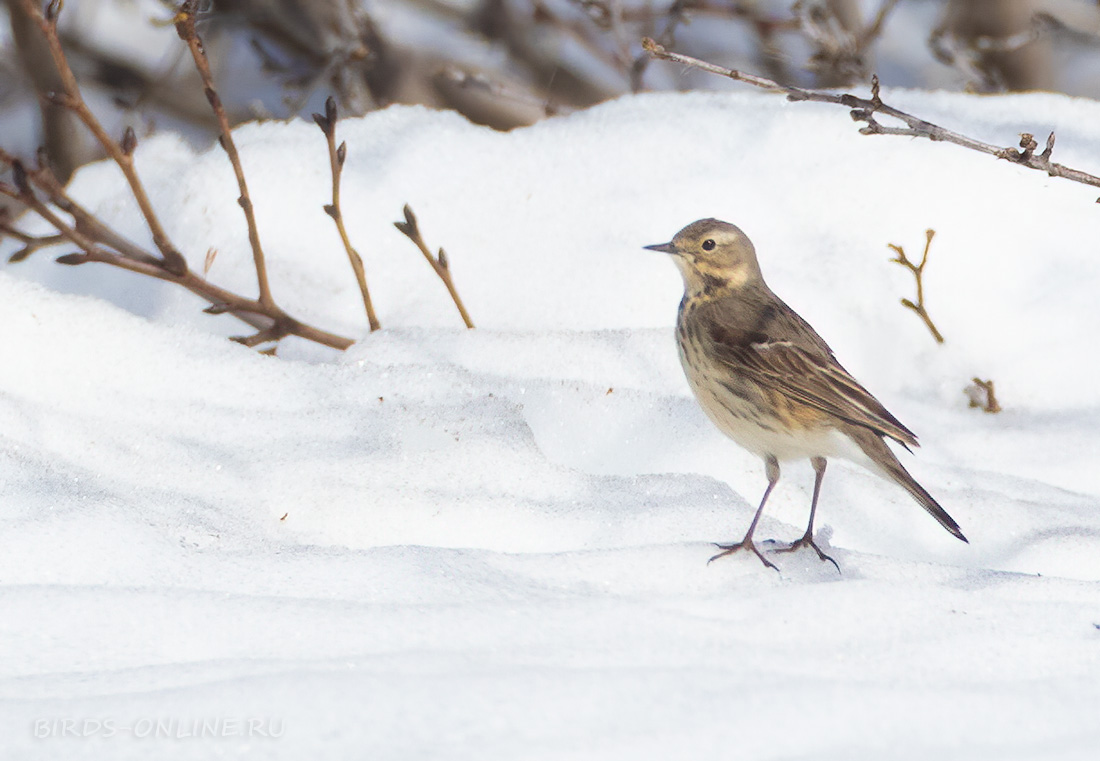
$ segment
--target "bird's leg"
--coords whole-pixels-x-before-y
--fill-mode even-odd
[[[804,546],[812,548],[821,560],[831,562],[840,573],[839,566],[835,560],[824,553],[813,540],[813,525],[819,496],[827,461],[822,457],[813,457],[811,462],[816,474],[808,526],[804,535],[788,547],[775,550],[777,552],[790,552]]]
[[[768,485],[748,530],[741,542],[729,545],[715,545],[723,551],[708,559],[708,564],[719,558],[744,549],[750,550],[768,567],[778,571],[777,567],[766,558],[755,545],[752,538],[768,497],[778,481],[780,473],[778,461],[774,456],[768,455],[765,460]]]

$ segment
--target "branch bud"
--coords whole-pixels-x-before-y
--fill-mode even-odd
[[[127,126],[124,132],[120,145],[121,149],[125,155],[129,156],[132,155],[137,145],[137,140],[135,132],[131,126]]]
[[[1048,136],[1045,147],[1041,155],[1042,158],[1049,160],[1055,144],[1055,133],[1052,131]]]
[[[410,206],[406,204],[403,209],[405,218],[405,222],[394,222],[394,226],[411,239],[416,239],[419,235],[416,217]]]
[[[11,165],[13,182],[20,194],[27,195],[31,195],[31,189],[27,177],[26,169],[21,161],[15,160]]]
[[[338,118],[338,112],[335,100],[331,95],[326,99],[325,106],[325,116],[328,123],[333,126],[335,125]]]

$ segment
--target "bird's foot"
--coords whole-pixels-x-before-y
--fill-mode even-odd
[[[775,549],[774,552],[779,553],[793,552],[803,547],[808,547],[813,549],[816,553],[821,561],[831,562],[840,574],[840,569],[838,563],[831,557],[822,551],[820,547],[814,542],[811,535],[808,533],[787,547]]]
[[[708,564],[719,558],[729,555],[741,550],[746,550],[750,551],[758,557],[764,565],[778,572],[780,570],[762,554],[752,541],[751,537],[747,537],[739,543],[727,545],[717,544],[715,546],[722,551],[708,559]]]

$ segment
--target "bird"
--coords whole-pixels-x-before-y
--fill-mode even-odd
[[[953,536],[968,543],[958,524],[907,471],[886,443],[887,438],[910,450],[918,445],[917,436],[897,419],[839,363],[830,347],[815,330],[766,285],[753,243],[738,226],[709,217],[687,225],[670,242],[643,247],[672,256],[684,280],[684,294],[678,310],[676,333],[680,359],[692,392],[709,419],[730,439],[764,460],[767,487],[742,541],[716,545],[721,551],[707,562],[741,551],[753,552],[768,568],[779,570],[758,548],[753,537],[767,500],[779,480],[781,461],[809,459],[815,473],[808,525],[801,538],[776,552],[791,552],[807,546],[822,560],[841,567],[814,542],[813,527],[828,457],[849,459],[900,485]]]

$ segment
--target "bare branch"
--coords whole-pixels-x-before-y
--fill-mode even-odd
[[[848,107],[852,120],[867,124],[858,131],[864,135],[884,134],[926,138],[935,142],[949,142],[1058,177],[1100,188],[1100,177],[1053,162],[1050,157],[1054,141],[1053,132],[1048,139],[1048,149],[1039,154],[1034,154],[1034,147],[1028,148],[1031,135],[1021,142],[1022,151],[1010,147],[1004,148],[977,140],[916,117],[884,103],[880,96],[877,76],[872,78],[872,97],[868,99],[845,93],[839,94],[783,85],[763,77],[718,66],[692,57],[669,51],[649,37],[642,41],[644,49],[652,56],[746,83],[765,90],[785,94],[788,100],[827,103]],[[875,118],[877,114],[893,117],[903,123],[906,127],[890,127],[882,125]]]
[[[285,326],[276,325],[272,325],[249,336],[236,336],[230,337],[230,340],[241,344],[249,348],[253,348],[266,343],[277,342],[289,334]]]
[[[374,310],[366,280],[362,258],[352,245],[344,224],[340,203],[340,189],[343,165],[346,159],[346,143],[342,143],[337,147],[335,139],[335,129],[338,116],[335,100],[330,96],[326,101],[326,113],[323,115],[315,113],[313,118],[325,135],[328,147],[332,180],[332,203],[324,207],[325,211],[334,221],[358,283],[370,329],[373,332],[381,327]]]
[[[180,285],[209,302],[208,314],[231,314],[259,331],[239,341],[250,347],[291,335],[342,350],[354,343],[351,339],[304,324],[278,307],[271,299],[255,227],[238,160],[233,163],[242,187],[241,203],[250,224],[250,238],[255,244],[262,290],[260,299],[246,298],[211,283],[188,268],[181,254],[170,244],[148,202],[130,156],[138,144],[133,130],[126,130],[118,143],[109,138],[86,106],[58,39],[56,25],[62,4],[59,0],[49,3],[44,13],[32,0],[17,0],[26,13],[41,26],[64,85],[64,92],[54,94],[53,99],[71,109],[89,128],[123,171],[161,254],[160,258],[123,237],[71,198],[50,168],[40,150],[36,167],[30,168],[0,148],[0,164],[11,167],[12,184],[0,183],[0,195],[17,200],[55,229],[57,234],[35,237],[14,229],[7,215],[0,215],[0,231],[26,244],[11,260],[18,261],[40,248],[70,242],[80,250],[57,258],[58,263],[74,266],[97,262]],[[223,127],[223,145],[232,146],[225,114],[209,82],[209,68],[196,35],[188,42],[207,83],[207,93]],[[195,4],[187,1],[174,22],[193,32],[193,16],[187,15]],[[212,250],[207,254],[205,276],[216,252]]]
[[[81,252],[58,257],[58,262],[72,266],[97,262],[180,285],[211,303],[210,314],[229,313],[260,330],[274,329],[280,336],[295,335],[342,351],[353,344],[351,339],[302,323],[274,305],[243,297],[215,285],[188,269],[181,274],[170,270],[165,262],[124,239],[66,196],[53,185],[57,182],[47,167],[30,171],[19,162],[0,150],[0,160],[12,167],[14,186],[0,182],[0,195],[20,201],[57,231],[57,235],[38,238],[36,248],[68,241],[76,245]],[[35,186],[39,187],[62,212],[71,214],[74,220],[72,224],[66,222],[35,193]],[[10,226],[5,223],[5,231],[21,240],[28,236],[8,230]],[[123,244],[123,250],[114,249],[117,242]],[[62,202],[54,201],[55,192]]]
[[[23,247],[8,258],[8,263],[15,263],[23,261],[39,249],[51,247],[65,242],[66,238],[60,234],[41,236],[33,236],[22,232],[12,226],[8,220],[8,214],[0,212],[0,241],[5,236],[9,236],[23,243]]]
[[[923,273],[927,262],[931,242],[935,234],[935,230],[929,229],[926,233],[926,242],[920,263],[916,264],[909,260],[901,246],[889,243],[888,247],[896,252],[896,257],[890,260],[908,269],[913,275],[916,281],[917,297],[916,303],[908,299],[901,299],[901,304],[916,313],[923,320],[936,342],[940,344],[944,343],[944,338],[934,324],[926,309],[924,302]]]
[[[676,41],[675,33],[679,25],[688,23],[687,7],[693,5],[693,0],[675,0],[665,14],[667,18],[664,29],[660,34],[659,39],[663,45],[674,45]],[[631,77],[631,88],[633,92],[640,92],[644,86],[644,74],[652,57],[643,50],[632,62],[630,73]]]
[[[58,34],[57,22],[63,3],[58,0],[52,0],[46,7],[45,14],[37,0],[19,0],[22,10],[38,24],[45,38],[65,91],[53,94],[51,101],[64,106],[76,114],[122,171],[153,237],[154,243],[161,254],[165,266],[174,273],[181,275],[187,271],[186,261],[169,239],[153,209],[143,185],[137,174],[132,155],[106,133],[104,128],[85,103],[77,81],[64,54]]]
[[[258,283],[258,300],[265,305],[274,306],[267,275],[265,258],[260,241],[252,203],[238,153],[233,140],[227,115],[214,87],[213,77],[204,48],[195,28],[196,0],[186,0],[180,6],[173,21],[179,36],[188,46],[205,88],[205,93],[218,122],[221,135],[219,142],[228,155],[235,174],[240,192],[238,202],[245,215]]]
[[[163,265],[165,261],[129,241],[102,223],[93,215],[69,197],[61,183],[50,168],[41,150],[38,157],[38,166],[34,169],[21,168],[29,182],[46,195],[49,202],[72,217],[75,229],[92,239],[114,249],[121,255],[134,260],[156,265]],[[0,148],[0,162],[12,167],[17,163],[17,159]]]
[[[403,209],[405,222],[394,222],[395,227],[405,235],[417,246],[433,269],[444,283],[462,318],[467,328],[475,327],[457,292],[450,272],[448,259],[444,250],[440,248],[437,256],[433,256],[419,231],[417,219],[410,206],[406,204]]]

